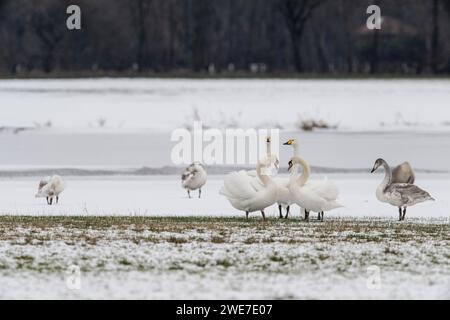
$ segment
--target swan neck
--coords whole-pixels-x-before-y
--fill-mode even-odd
[[[385,170],[385,176],[381,184],[385,186],[391,184],[392,177],[391,168],[389,166],[385,161],[383,164],[383,166]]]
[[[295,143],[293,144],[294,156],[298,157],[299,155],[299,147],[297,143]]]
[[[259,162],[256,168],[257,175],[260,180],[263,184],[265,186],[267,186],[270,181],[271,181],[268,175],[266,175],[261,173],[261,168],[262,166]]]
[[[272,154],[272,151],[271,142],[267,142],[267,157],[270,158]]]
[[[308,180],[310,176],[310,172],[311,172],[309,164],[303,159],[299,157],[297,157],[296,162],[300,164],[301,165],[303,169],[302,173],[299,177],[297,181],[297,184],[300,186],[304,186]]]

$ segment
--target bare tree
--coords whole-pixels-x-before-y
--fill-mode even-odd
[[[137,69],[140,73],[145,69],[146,47],[146,41],[147,37],[146,30],[146,16],[148,13],[150,4],[150,0],[137,0],[136,6],[137,14],[136,26],[137,30]]]
[[[315,9],[324,3],[327,0],[279,0],[279,7],[280,11],[283,16],[290,35],[292,47],[292,51],[295,67],[298,72],[303,72],[303,67],[301,55],[301,42],[304,32],[306,24],[311,17]]]
[[[432,12],[431,17],[432,15],[431,23],[432,21],[432,28],[431,51],[431,68],[434,74],[438,72],[438,62],[439,56],[438,58],[439,36],[439,0],[433,0],[432,3]]]
[[[40,4],[39,9],[31,12],[30,25],[39,39],[43,47],[42,55],[43,55],[42,63],[44,72],[48,73],[48,72],[52,71],[55,61],[55,52],[60,42],[64,37],[67,31],[65,24],[65,17],[64,15],[66,7],[64,2],[57,2],[47,1]]]

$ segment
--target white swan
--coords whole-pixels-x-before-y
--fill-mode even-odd
[[[375,163],[371,173],[375,172],[380,166],[383,166],[385,170],[385,176],[382,182],[376,190],[376,196],[379,201],[388,203],[399,208],[399,221],[404,221],[407,207],[429,200],[435,201],[435,199],[431,197],[429,193],[414,185],[409,183],[392,183],[392,175],[390,167],[384,159],[378,158]]]
[[[290,193],[288,187],[289,182],[289,178],[275,177],[272,179],[278,187],[277,196],[277,201],[279,212],[279,218],[283,218],[282,208],[285,208],[286,212],[285,218],[287,219],[290,210],[290,206],[293,202],[290,196]],[[271,164],[273,164],[278,171],[279,161],[277,157],[272,154],[271,143],[271,137],[267,137],[266,142],[267,143],[266,148],[266,160],[270,159]],[[254,179],[253,183],[255,187],[259,190],[264,187],[257,177],[255,170],[251,171],[247,171],[248,175]]]
[[[224,180],[224,184],[220,191],[220,194],[226,197],[234,208],[238,210],[245,211],[247,220],[250,212],[260,211],[265,221],[265,216],[264,209],[274,204],[277,200],[277,186],[268,173],[268,168],[271,164],[271,159],[266,159],[266,160],[257,164],[256,173],[263,186],[261,189],[255,187],[253,179],[246,171],[233,172],[227,175]]]
[[[283,145],[289,145],[293,147],[294,157],[301,159],[304,163],[308,171],[307,174],[308,176],[305,181],[305,185],[311,190],[328,200],[332,201],[337,199],[339,194],[339,190],[335,184],[326,178],[320,181],[307,181],[309,177],[310,173],[310,168],[308,164],[302,159],[299,156],[298,144],[295,139],[290,139]],[[323,220],[323,212],[320,211],[318,212],[314,210],[309,210],[306,208],[301,207],[301,212],[304,213],[305,220],[309,220],[309,211],[313,211],[318,213],[318,220]],[[292,174],[296,174],[296,170],[293,170],[293,163],[292,158],[287,165],[289,165],[288,170]]]
[[[39,185],[37,194],[35,196],[36,198],[41,197],[45,197],[47,201],[47,204],[52,205],[54,197],[57,204],[59,201],[59,197],[60,193],[64,191],[66,184],[64,180],[58,175],[54,175],[54,176],[41,179]]]
[[[191,199],[190,191],[198,189],[199,191],[199,198],[201,198],[201,188],[206,184],[207,178],[207,174],[205,168],[199,162],[195,162],[188,166],[182,174],[182,187],[187,190],[188,196]]]
[[[291,159],[292,165],[289,185],[289,189],[292,198],[299,206],[305,210],[306,218],[309,218],[309,211],[317,212],[322,221],[324,216],[324,212],[338,208],[343,207],[340,203],[337,202],[337,193],[338,195],[337,187],[333,184],[329,182],[327,188],[321,187],[317,188],[312,185],[307,183],[310,173],[310,167],[306,161],[299,157],[294,157]],[[303,166],[303,172],[299,177],[297,173],[298,165]]]

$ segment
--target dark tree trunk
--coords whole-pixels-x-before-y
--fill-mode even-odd
[[[325,2],[325,0],[279,0],[279,8],[288,29],[290,35],[293,59],[296,71],[300,73],[304,71],[301,56],[301,42],[306,24],[311,17],[314,10],[319,6]]]
[[[145,23],[146,13],[148,6],[147,0],[138,0],[137,15],[137,56],[138,72],[144,71],[145,67],[145,59],[146,53],[145,55],[146,45],[146,34]]]
[[[433,0],[432,7],[432,30],[431,53],[431,69],[434,74],[438,73],[438,62],[439,56],[438,58],[439,42],[439,0]]]
[[[370,60],[370,74],[374,74],[378,72],[379,54],[379,43],[380,39],[379,30],[375,29],[374,31],[373,38],[371,55]]]

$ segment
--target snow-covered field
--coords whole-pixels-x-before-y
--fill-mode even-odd
[[[235,216],[242,217],[243,213],[236,210],[228,203],[227,199],[219,194],[219,190],[222,184],[222,176],[211,176],[203,190],[201,199],[196,198],[197,192],[192,193],[193,199],[188,199],[186,192],[182,189],[179,176],[172,176],[114,177],[66,177],[67,183],[67,188],[61,195],[59,205],[47,206],[45,199],[39,198],[34,198],[38,182],[37,178],[16,178],[0,180],[0,215],[32,215],[36,216],[57,215],[64,215],[107,216],[111,215],[126,216],[209,216],[213,217],[228,216]],[[380,217],[397,218],[397,208],[381,203],[375,197],[375,189],[382,180],[382,175],[367,175],[330,174],[326,176],[336,182],[341,192],[340,200],[346,207],[326,214],[326,216]],[[438,201],[423,203],[408,209],[408,216],[420,218],[435,217],[450,217],[448,209],[450,204],[450,192],[448,175],[425,174],[417,176],[417,184],[430,192]],[[274,205],[266,210],[267,214],[272,217],[278,217],[278,208]],[[298,217],[299,213],[297,209],[293,209],[292,214]],[[317,179],[321,179],[324,175],[317,175]],[[253,214],[259,217],[258,213]]]
[[[39,218],[0,217],[0,298],[63,298],[214,299],[376,299],[450,299],[450,232],[448,219],[409,220],[401,224],[389,219],[330,219],[323,223],[314,221],[308,223],[295,220],[245,221],[241,219],[195,218],[77,218],[71,217]]]
[[[117,79],[61,80],[0,80],[0,240],[0,298],[173,298],[177,299],[338,298],[427,298],[450,299],[450,108],[450,80],[179,80]],[[201,199],[188,199],[180,184],[181,168],[172,165],[170,133],[175,128],[191,126],[193,120],[202,120],[207,127],[281,128],[280,140],[295,138],[300,142],[302,155],[313,167],[313,179],[321,179],[326,175],[339,186],[344,207],[325,214],[325,223],[300,221],[298,208],[291,209],[291,219],[279,221],[276,205],[266,210],[269,220],[264,223],[256,212],[250,221],[242,221],[243,213],[237,211],[218,193],[224,174],[233,169],[212,167]],[[375,190],[382,178],[381,174],[368,173],[377,157],[384,157],[392,166],[408,159],[417,171],[417,184],[437,199],[409,208],[405,223],[397,222],[397,208],[376,201]],[[62,172],[68,184],[57,205],[47,206],[45,200],[34,198],[39,178],[54,172]],[[307,133],[298,129],[298,119],[322,120],[337,128]],[[81,268],[81,290],[70,290],[66,272],[72,264]],[[367,283],[374,266],[380,273],[380,289],[375,289]],[[284,168],[293,150],[281,146],[280,160]]]
[[[243,127],[270,127],[279,126],[286,130],[293,130],[299,117],[305,118],[322,119],[333,125],[338,125],[338,130],[365,131],[407,130],[450,131],[450,115],[448,110],[450,98],[450,80],[236,80],[112,79],[58,80],[0,80],[1,126],[16,126],[31,127],[44,124],[50,120],[54,129],[77,131],[91,129],[95,130],[101,125],[103,130],[146,130],[167,132],[189,123],[193,120],[193,110],[197,109],[199,117],[207,126],[218,127],[232,126]]]

